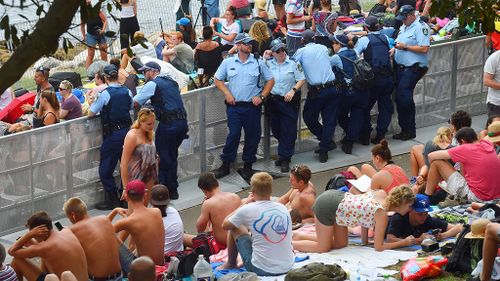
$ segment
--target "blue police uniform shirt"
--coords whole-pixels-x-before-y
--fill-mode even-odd
[[[409,26],[402,25],[399,33],[396,39],[396,42],[400,42],[405,44],[409,46],[430,46],[430,34],[429,27],[424,23],[420,22],[418,18]],[[428,66],[428,54],[414,52],[396,49],[395,52],[395,60],[397,64],[403,65],[408,67],[413,65],[417,62],[421,67]]]
[[[331,67],[336,67],[339,69],[343,69],[343,64],[341,59],[339,55],[337,54],[336,54],[330,57],[330,63]],[[346,47],[341,47],[337,53],[344,51],[349,49]]]
[[[98,97],[91,106],[89,110],[96,114],[100,112],[104,106],[108,104],[110,100],[110,96],[108,91],[106,89],[99,93]],[[123,87],[123,86],[116,83],[111,83],[107,86],[110,87]],[[133,93],[129,90],[128,89],[129,97],[133,98]],[[132,99],[131,100],[131,105],[130,107],[132,110],[133,106],[133,99]]]
[[[287,56],[284,62],[280,65],[274,58],[266,62],[270,70],[273,75],[275,82],[271,92],[274,95],[284,96],[293,88],[297,81],[305,80],[305,77],[302,68],[299,63],[295,62]]]
[[[273,75],[263,61],[258,61],[251,53],[248,58],[244,63],[239,59],[238,55],[225,59],[216,71],[215,76],[217,80],[223,81],[227,79],[229,83],[228,87],[236,102],[251,102],[252,97],[260,95],[262,87],[259,86],[260,83],[259,78],[268,81],[273,79]]]
[[[368,37],[369,36],[364,36],[360,38],[359,38],[354,48],[354,49],[358,54],[358,55],[364,52],[368,47],[370,41]],[[387,38],[389,50],[391,47],[389,38],[387,35],[383,35]],[[377,31],[378,32],[370,32],[370,34],[381,34],[381,33]]]
[[[316,85],[325,84],[331,82],[335,80],[335,76],[333,72],[332,68],[330,64],[330,59],[328,54],[328,50],[324,45],[318,44],[312,42],[307,44],[303,47],[297,50],[294,56],[295,61],[301,64],[307,81],[311,85]]]
[[[135,97],[133,98],[135,102],[136,102],[140,105],[142,105],[148,101],[155,93],[157,84],[153,80],[149,80],[143,87]],[[165,74],[160,74],[156,77],[163,76],[169,76]]]

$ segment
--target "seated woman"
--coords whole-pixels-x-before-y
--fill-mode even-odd
[[[198,68],[199,77],[199,82],[201,86],[208,86],[210,78],[214,75],[217,69],[223,60],[220,45],[218,42],[212,40],[213,34],[214,34],[213,29],[209,26],[204,26],[202,32],[203,38],[203,42],[198,43],[194,50],[194,57],[195,63]],[[204,71],[201,74],[201,69]]]
[[[25,131],[30,129],[30,127],[23,124],[24,123],[19,123],[11,124],[0,121],[0,136],[5,136],[18,132]]]
[[[366,175],[371,178],[371,190],[383,190],[388,193],[397,186],[404,184],[410,184],[404,170],[392,161],[392,155],[387,142],[384,138],[380,143],[374,146],[371,151],[372,153],[372,163],[374,164],[375,168],[368,164],[363,164],[360,170],[354,166],[349,167],[348,171],[352,172],[357,178],[361,177],[362,175]],[[354,186],[349,192],[356,193],[360,193]],[[379,169],[378,173],[376,169]]]
[[[375,226],[374,243],[375,251],[379,251],[412,245],[415,239],[412,237],[396,242],[385,242],[385,233],[388,223],[388,212],[394,212],[404,215],[409,211],[414,201],[415,196],[409,186],[403,185],[395,188],[387,195],[381,191],[369,191],[366,193],[357,195],[347,192],[347,193],[337,190],[328,190],[318,196],[314,205],[313,209],[315,216],[315,222],[316,234],[304,234],[294,233],[292,244],[294,249],[303,252],[326,252],[332,249],[339,249],[347,246],[348,242],[348,227],[355,227],[361,225],[362,231],[361,230],[363,244],[368,244],[368,229]]]
[[[484,139],[488,134],[488,128],[492,123],[496,121],[500,121],[500,115],[493,115],[488,118],[486,124],[485,129],[479,132],[478,135],[478,139]]]
[[[78,118],[82,117],[82,106],[79,100],[76,96],[72,94],[73,87],[72,83],[67,80],[62,80],[59,86],[59,91],[62,97],[61,106],[59,116],[62,119],[69,120]]]
[[[59,123],[59,115],[60,105],[57,98],[56,94],[52,91],[47,90],[43,91],[40,97],[40,109],[37,115],[33,120],[33,128],[38,128],[54,124]]]
[[[134,35],[130,49],[133,52],[130,55],[128,49],[122,49],[121,52],[122,55],[120,63],[120,67],[129,71],[133,70],[129,65],[131,60],[135,58],[147,57],[156,58],[155,46],[148,41],[145,37],[144,33],[141,31],[135,31]]]
[[[132,92],[133,96],[137,95],[137,91],[136,86],[138,85],[137,76],[134,74],[129,73],[128,71],[121,67],[121,64],[119,59],[118,58],[114,58],[110,60],[110,64],[112,64],[116,66],[119,70],[118,77],[118,83],[126,87]]]
[[[236,8],[230,5],[225,12],[224,18],[212,18],[210,22],[210,26],[215,30],[215,24],[221,24],[221,32],[214,32],[214,36],[218,36],[221,39],[220,42],[222,46],[222,51],[229,51],[234,45],[234,40],[236,36],[240,31],[240,27],[236,21],[235,23],[236,15]]]
[[[99,93],[100,92],[107,88],[107,84],[105,82],[105,78],[103,72],[101,71],[102,72],[97,72],[94,76],[94,80],[92,81],[96,84],[94,88],[88,90],[84,95],[85,97],[85,101],[82,106],[82,115],[84,116],[88,116],[89,111],[90,107],[97,97]]]

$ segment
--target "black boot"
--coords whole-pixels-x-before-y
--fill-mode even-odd
[[[230,163],[228,162],[223,162],[221,166],[218,168],[212,171],[217,179],[227,176],[230,172]]]
[[[282,173],[286,173],[290,171],[290,166],[289,168],[290,160],[281,160],[280,166],[281,170]]]
[[[240,172],[241,177],[247,181],[249,181],[253,174],[252,163],[245,162],[243,168],[238,170],[239,174]]]
[[[179,198],[179,194],[177,188],[173,189],[169,189],[169,194],[170,200],[178,200]]]
[[[347,139],[343,141],[341,149],[345,152],[344,153],[348,154],[352,154],[353,142],[354,141],[347,140]]]
[[[370,136],[369,132],[368,134],[364,133],[366,134],[360,134],[360,135],[358,139],[358,143],[362,144],[363,145],[369,145],[370,143]]]
[[[375,137],[371,139],[371,143],[377,145],[375,144],[379,144],[381,140],[385,138],[385,135],[376,135]]]
[[[120,202],[118,196],[119,195],[115,192],[106,192],[104,201],[97,203],[95,207],[99,210],[112,210],[117,207],[120,207]]]
[[[328,152],[319,152],[319,162],[322,163],[326,163],[328,160]]]

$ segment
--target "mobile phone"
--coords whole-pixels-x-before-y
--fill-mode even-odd
[[[60,222],[55,222],[54,224],[56,228],[60,231],[64,228],[61,224]]]
[[[440,233],[441,231],[441,229],[434,229],[430,231],[432,235],[436,235]]]

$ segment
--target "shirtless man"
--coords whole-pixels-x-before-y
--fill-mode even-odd
[[[62,272],[66,271],[70,271],[74,274],[78,281],[88,281],[87,264],[85,254],[83,249],[75,235],[68,229],[64,229],[61,231],[54,230],[52,224],[52,220],[45,211],[40,211],[35,213],[28,219],[27,224],[29,231],[15,242],[8,252],[14,258],[11,265],[15,270],[19,280],[23,280],[23,277],[30,281],[43,281],[45,277],[48,273],[53,273],[61,277]],[[40,257],[42,262],[42,266],[38,267],[28,259],[34,257]]]
[[[226,245],[228,232],[222,228],[222,224],[225,218],[235,210],[240,207],[241,203],[240,197],[234,193],[226,192],[221,191],[218,182],[213,173],[209,172],[200,175],[198,182],[198,186],[205,195],[205,199],[201,207],[201,213],[197,221],[196,226],[198,233],[205,232],[210,223],[211,226],[211,232],[215,239],[219,247],[219,250],[225,249]],[[186,234],[184,241],[186,246],[191,247],[193,235]]]
[[[292,222],[314,222],[314,214],[312,210],[312,207],[315,201],[316,194],[314,185],[310,182],[311,176],[311,170],[306,166],[295,166],[290,173],[290,181],[291,189],[284,195],[279,198],[278,201],[286,206],[292,214]],[[297,213],[297,216],[293,215]]]
[[[116,208],[107,216],[111,222],[117,214],[124,218],[119,220],[113,225],[116,233],[124,231],[130,235],[136,247],[137,256],[148,256],[154,261],[156,265],[164,265],[164,252],[163,254],[165,232],[164,231],[164,226],[160,210],[156,208],[146,208],[143,203],[146,192],[146,186],[141,180],[132,180],[126,186],[124,196],[129,206],[129,210],[121,208]],[[123,244],[119,245],[120,259],[120,263],[123,271],[129,274],[131,262],[137,257]]]
[[[78,198],[71,198],[63,204],[63,209],[66,215],[73,225],[68,228],[73,232],[80,242],[82,246],[86,256],[88,268],[89,280],[122,280],[121,270],[118,252],[119,243],[115,236],[114,228],[110,221],[104,216],[90,217],[87,212],[87,207],[85,203]]]

